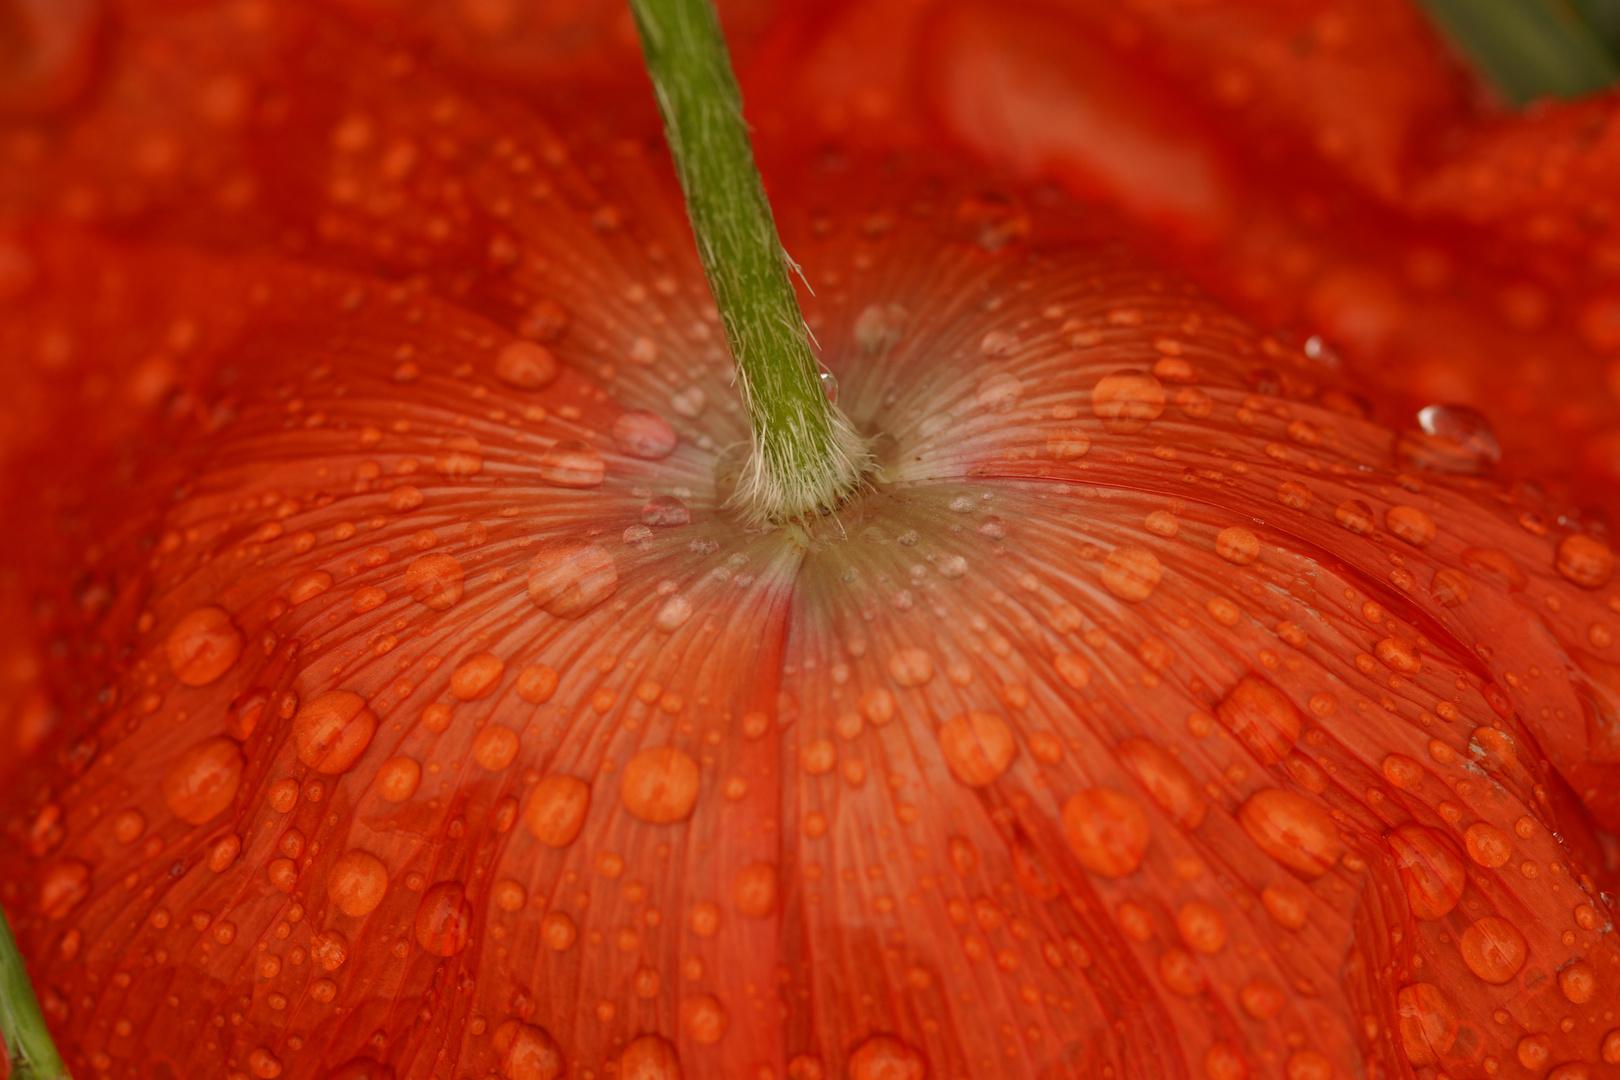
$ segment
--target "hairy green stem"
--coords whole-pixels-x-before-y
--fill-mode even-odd
[[[69,1080],[69,1074],[59,1055],[48,1031],[23,961],[4,914],[0,910],[0,1028],[16,1080]]]
[[[1431,16],[1512,102],[1522,105],[1544,96],[1573,97],[1607,87],[1620,78],[1620,65],[1600,36],[1618,19],[1613,0],[1554,0],[1420,0]]]
[[[789,274],[792,265],[781,244],[753,156],[738,89],[718,20],[709,0],[630,0],[702,263],[723,322],[753,434],[753,449],[730,502],[752,520],[789,521],[832,509],[860,486],[870,460],[863,441],[825,393]]]

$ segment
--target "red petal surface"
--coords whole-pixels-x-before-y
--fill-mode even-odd
[[[178,84],[147,98],[106,93],[10,179],[17,214],[91,216],[101,236],[39,223],[14,234],[4,354],[31,358],[7,407],[6,736],[24,761],[5,806],[3,899],[74,1069],[87,1075],[313,1077],[507,1076],[788,1077],[1484,1075],[1607,1059],[1620,978],[1611,925],[1618,823],[1613,559],[1601,521],[1494,474],[1487,427],[1453,410],[1430,436],[1377,424],[1331,366],[1248,326],[1177,277],[1134,259],[1107,216],[934,159],[775,149],[779,219],[812,289],[805,308],[849,414],[878,441],[873,489],[812,526],[748,531],[721,512],[746,428],[666,165],[643,141],[537,120],[522,102],[477,92],[312,14],[201,5],[157,8],[115,47],[211,41],[263,94],[257,120],[224,137],[181,110],[198,64],[113,66],[136,85],[167,72]],[[929,33],[1040,57],[1040,14],[993,26],[963,6]],[[168,116],[170,152],[102,161],[121,133]]]

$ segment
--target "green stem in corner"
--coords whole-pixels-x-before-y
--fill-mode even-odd
[[[709,0],[630,0],[702,264],[721,316],[753,432],[753,449],[730,503],[752,520],[785,522],[832,509],[859,487],[870,460],[863,441],[826,395],[790,277],[791,261],[783,250],[753,156],[739,92],[717,16]]]
[[[1420,0],[1433,19],[1514,104],[1522,105],[1546,96],[1569,98],[1600,90],[1620,80],[1620,64],[1605,42],[1602,34],[1614,31],[1620,23],[1613,0],[1492,0]]]
[[[0,1028],[16,1080],[71,1080],[48,1031],[23,961],[3,912],[0,910]]]

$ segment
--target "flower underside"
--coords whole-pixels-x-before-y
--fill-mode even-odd
[[[394,84],[312,85],[332,138],[284,166],[327,200],[297,222],[311,248],[303,262],[126,246],[53,229],[30,239],[40,282],[0,327],[4,348],[34,351],[55,335],[108,371],[108,424],[161,381],[153,452],[125,448],[117,480],[39,496],[5,541],[38,582],[73,583],[36,609],[39,641],[82,641],[48,668],[60,718],[17,727],[51,769],[17,779],[4,858],[26,868],[0,888],[75,1067],[147,1076],[421,1077],[498,1070],[513,1080],[581,1073],[700,1077],[1155,1076],[1352,1075],[1417,1066],[1468,1077],[1543,1036],[1549,1063],[1592,1055],[1620,980],[1598,824],[1620,824],[1613,559],[1601,538],[1543,527],[1468,444],[1381,427],[1323,369],[1129,255],[1098,215],[991,187],[949,162],[827,157],[774,194],[784,239],[816,292],[803,303],[844,408],[877,454],[870,490],[798,529],[755,528],[723,510],[748,430],[666,163],[639,143],[567,143],[530,118],[484,114],[420,73]],[[457,183],[398,182],[389,149],[450,127]],[[453,250],[442,279],[387,280],[435,243]]]

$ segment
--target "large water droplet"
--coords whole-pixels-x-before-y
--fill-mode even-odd
[[[1462,405],[1429,405],[1417,413],[1419,429],[1403,432],[1397,443],[1397,454],[1403,460],[1416,467],[1447,473],[1474,474],[1488,471],[1500,461],[1500,446],[1488,420],[1476,410]]]

